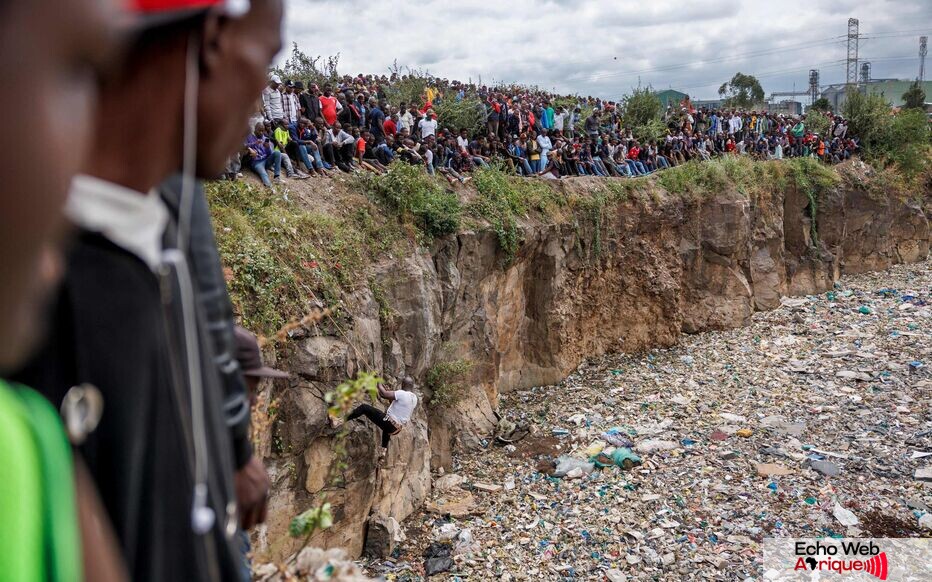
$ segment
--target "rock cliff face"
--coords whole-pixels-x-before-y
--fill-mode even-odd
[[[749,196],[735,191],[711,193],[705,198],[686,198],[655,191],[652,196],[604,207],[597,220],[571,219],[553,224],[523,224],[524,242],[513,261],[506,265],[494,232],[466,231],[437,242],[432,249],[375,266],[370,285],[344,298],[348,315],[296,339],[284,365],[297,376],[288,388],[275,395],[276,421],[266,429],[268,462],[276,482],[268,524],[256,537],[258,559],[282,559],[298,546],[286,535],[289,519],[315,502],[325,498],[335,506],[335,526],[311,540],[319,546],[343,546],[355,556],[364,549],[368,517],[403,519],[419,507],[431,487],[431,469],[450,468],[452,449],[477,447],[494,430],[499,392],[558,382],[586,357],[613,350],[634,351],[675,344],[679,334],[743,326],[755,310],[773,309],[784,295],[819,293],[830,289],[841,273],[881,269],[896,263],[924,260],[929,253],[929,224],[920,205],[846,186],[821,196],[815,210],[806,194],[792,187]],[[393,440],[385,464],[377,467],[378,432],[368,423],[353,423],[346,443],[347,467],[334,469],[334,445],[322,393],[361,368],[376,370],[389,379],[412,375],[421,385],[432,364],[457,358],[473,361],[467,393],[453,408],[441,411],[419,405],[412,427]],[[581,179],[558,184],[566,193],[588,185]],[[341,486],[328,486],[331,469],[342,474]]]

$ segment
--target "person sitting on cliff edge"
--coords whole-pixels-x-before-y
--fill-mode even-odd
[[[350,421],[365,416],[382,430],[380,459],[384,458],[390,438],[400,433],[409,422],[418,403],[418,398],[414,391],[414,380],[407,375],[401,382],[401,389],[392,391],[387,389],[381,384],[377,385],[379,397],[392,402],[384,413],[377,408],[368,404],[362,404],[355,408],[346,419]]]

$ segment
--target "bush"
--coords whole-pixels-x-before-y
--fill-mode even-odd
[[[391,165],[388,172],[383,175],[366,174],[362,179],[365,191],[388,208],[402,223],[412,222],[422,234],[421,242],[428,242],[434,238],[453,233],[459,229],[462,211],[462,207],[455,193],[447,190],[435,179],[424,172],[423,168],[403,163],[396,163]]]
[[[481,131],[487,123],[487,115],[484,103],[475,95],[468,95],[458,102],[454,97],[450,96],[443,99],[438,103],[434,105],[434,111],[437,115],[439,124],[444,127],[458,131],[464,128],[471,134]]]
[[[473,174],[474,180],[479,196],[468,208],[473,215],[487,220],[498,236],[499,243],[505,254],[505,265],[512,261],[522,241],[518,218],[532,211],[538,212],[546,216],[552,215],[557,208],[564,205],[564,201],[544,180],[528,180],[511,176],[499,168],[478,168]]]
[[[428,84],[426,74],[419,70],[408,69],[406,74],[401,74],[401,68],[395,64],[390,70],[399,77],[396,81],[385,88],[386,96],[387,100],[393,105],[397,106],[404,102],[409,105],[413,104],[419,107],[424,104],[425,92]]]
[[[821,113],[813,111],[806,115],[805,124],[807,130],[811,131],[823,138],[831,140],[830,132],[832,122],[830,118]]]
[[[921,109],[904,109],[892,121],[889,133],[890,142],[887,146],[889,159],[895,164],[907,179],[912,179],[924,172],[929,164],[928,149],[932,135],[926,113]]]
[[[889,138],[888,134],[891,121],[890,108],[885,99],[879,95],[865,95],[854,88],[849,88],[846,95],[846,99],[842,108],[842,114],[848,121],[848,134],[860,137],[862,149],[869,153],[875,153],[885,147]]]
[[[342,291],[356,286],[363,277],[369,260],[383,253],[396,251],[403,239],[399,227],[370,214],[366,206],[344,218],[308,210],[252,183],[223,181],[207,183],[206,192],[213,216],[216,237],[223,265],[230,273],[229,289],[234,307],[246,327],[265,335],[272,335],[287,322],[300,319],[314,310],[319,301],[329,307],[338,307]]]
[[[339,78],[337,70],[340,54],[330,56],[323,60],[321,56],[311,57],[302,52],[296,43],[293,43],[291,56],[286,61],[283,67],[272,69],[284,79],[301,80],[307,87],[311,84],[317,84],[322,88],[324,84],[337,82]]]
[[[426,386],[431,392],[429,403],[430,407],[445,408],[455,405],[465,396],[466,388],[466,381],[473,368],[473,362],[460,359],[452,361],[437,363],[428,370],[426,378]]]
[[[621,110],[622,121],[627,127],[638,128],[648,128],[654,125],[655,121],[659,122],[661,118],[662,104],[653,89],[649,87],[633,89],[631,94],[626,96],[622,99]]]
[[[668,130],[666,125],[659,119],[655,119],[645,124],[632,127],[632,135],[642,143],[646,143],[652,140],[659,142],[665,138]]]

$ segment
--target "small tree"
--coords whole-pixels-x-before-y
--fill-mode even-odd
[[[632,90],[631,94],[625,96],[622,100],[621,113],[624,124],[631,128],[645,125],[655,120],[659,120],[662,112],[662,105],[656,93],[650,86],[643,88],[636,88]]]
[[[902,96],[905,109],[924,109],[926,96],[923,88],[917,79]]]
[[[831,104],[828,99],[823,97],[816,100],[810,107],[811,110],[823,112],[828,112],[832,110]]]
[[[889,142],[889,132],[891,123],[890,108],[885,98],[881,95],[865,95],[856,88],[851,87],[847,90],[842,112],[843,116],[848,120],[848,134],[860,137],[862,146],[866,151],[887,149]]]
[[[738,72],[733,76],[731,80],[721,85],[718,92],[721,97],[727,96],[725,103],[727,107],[749,108],[764,101],[765,94],[759,81],[756,77]]]
[[[633,89],[631,94],[625,96],[622,100],[621,108],[622,120],[625,126],[631,129],[633,134],[638,140],[645,141],[662,138],[666,133],[666,127],[661,119],[662,105],[657,95],[650,86],[643,88]]]
[[[275,73],[281,75],[283,79],[300,80],[307,84],[322,84],[335,82],[339,77],[337,70],[340,58],[339,54],[327,57],[324,61],[322,56],[311,57],[300,50],[297,43],[293,43],[291,55],[286,61],[283,67],[271,69]]]

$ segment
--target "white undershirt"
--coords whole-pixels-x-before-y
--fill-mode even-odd
[[[154,271],[161,263],[164,232],[169,219],[169,213],[157,191],[153,190],[146,194],[92,176],[78,175],[73,179],[65,209],[66,216],[76,225],[86,230],[99,233],[116,245],[138,257]]]

